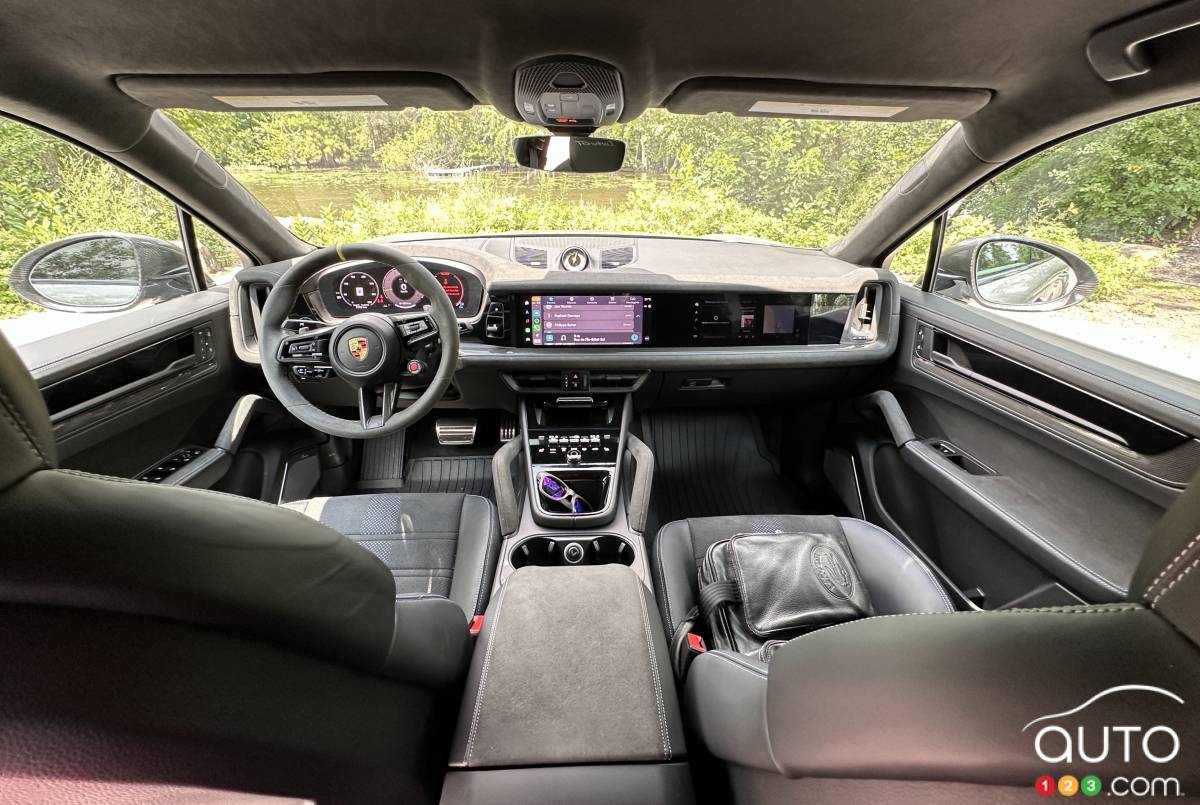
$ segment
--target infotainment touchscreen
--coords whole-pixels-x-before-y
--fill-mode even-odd
[[[535,346],[637,346],[645,341],[645,298],[640,295],[534,295],[529,297],[526,326],[528,341]]]

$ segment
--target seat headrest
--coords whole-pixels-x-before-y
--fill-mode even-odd
[[[1130,587],[1129,597],[1157,611],[1194,642],[1200,645],[1200,472],[1155,527]]]
[[[47,409],[39,388],[19,356],[4,336],[0,333],[0,457],[0,491],[5,490],[37,470],[52,468],[56,462],[55,438]]]

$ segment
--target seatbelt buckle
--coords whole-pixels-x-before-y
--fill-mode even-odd
[[[472,619],[469,626],[469,634],[474,637],[480,633],[483,627],[484,619],[484,615],[475,615]]]
[[[686,636],[686,643],[690,654],[696,654],[705,653],[707,649],[704,639],[700,634],[693,632],[688,632]]]

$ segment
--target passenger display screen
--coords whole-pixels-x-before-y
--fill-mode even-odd
[[[527,321],[527,339],[536,346],[634,346],[644,342],[645,299],[640,295],[535,295],[530,297]]]

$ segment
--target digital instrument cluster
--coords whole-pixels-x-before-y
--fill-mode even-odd
[[[361,262],[339,267],[321,276],[317,286],[321,302],[332,317],[343,318],[363,312],[398,313],[418,311],[429,306],[425,295],[416,289],[399,269],[379,263]],[[472,318],[480,312],[484,291],[483,282],[474,270],[464,265],[441,260],[419,259],[421,263],[434,275],[454,307],[459,318]]]

